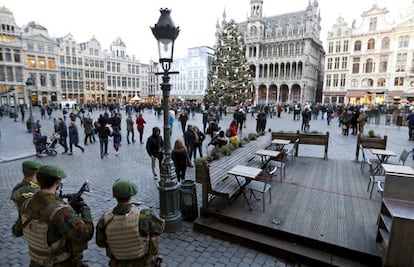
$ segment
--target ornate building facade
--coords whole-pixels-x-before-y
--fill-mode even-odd
[[[325,53],[320,39],[321,21],[318,0],[309,1],[308,5],[304,10],[268,17],[263,17],[263,0],[250,0],[250,14],[247,21],[239,23],[241,33],[243,34],[246,47],[246,57],[251,65],[255,87],[255,103],[262,104],[319,102],[322,96],[323,68]],[[218,31],[221,25],[216,25]]]
[[[46,105],[57,104],[61,101],[74,101],[78,103],[127,102],[136,95],[144,99],[153,100],[158,83],[155,77],[156,63],[145,64],[128,55],[125,43],[119,38],[112,43],[109,50],[102,50],[99,41],[94,37],[84,43],[78,43],[70,33],[60,38],[51,38],[48,33],[47,28],[35,22],[30,22],[21,29],[16,25],[12,11],[2,6],[0,13],[0,105],[11,106],[18,104],[28,104],[30,100],[33,105]],[[31,89],[31,100],[25,82],[31,76],[34,84]]]
[[[326,56],[323,98],[324,103],[367,104],[381,104],[403,99],[410,101],[414,101],[414,3],[405,9],[405,13],[398,18],[392,19],[396,22],[391,22],[387,16],[388,10],[375,5],[370,9],[363,12],[359,20],[354,20],[350,27],[343,18],[339,17],[328,33],[327,41],[328,47]]]

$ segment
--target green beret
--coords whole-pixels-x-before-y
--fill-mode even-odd
[[[41,164],[39,162],[31,160],[27,160],[29,161],[24,161],[22,165],[23,168],[26,169],[38,170],[40,168]]]
[[[52,165],[43,165],[39,168],[38,173],[40,173],[45,174],[56,178],[63,179],[67,177],[66,173],[60,168],[58,166]]]
[[[120,179],[116,179],[114,183],[112,188],[113,192],[113,196],[117,198],[129,198],[137,194],[138,190],[136,185],[133,183],[129,181]]]

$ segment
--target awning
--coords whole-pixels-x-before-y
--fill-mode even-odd
[[[360,98],[365,96],[366,92],[365,90],[349,90],[347,93],[347,97],[350,98]]]
[[[388,93],[389,96],[392,97],[400,96],[404,95],[404,91],[400,90],[389,90]]]
[[[139,96],[135,95],[134,97],[129,100],[131,101],[138,101],[142,100]]]
[[[346,92],[323,92],[322,95],[325,96],[346,96]]]

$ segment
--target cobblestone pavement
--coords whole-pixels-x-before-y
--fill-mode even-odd
[[[125,126],[125,113],[123,112],[122,126],[123,138],[120,154],[116,157],[110,140],[109,156],[101,159],[99,155],[99,143],[88,144],[84,153],[75,147],[73,156],[61,155],[62,148],[58,147],[58,155],[54,157],[46,157],[39,159],[42,163],[57,164],[65,170],[69,177],[64,180],[64,192],[75,192],[85,180],[89,180],[92,192],[85,194],[84,198],[87,204],[91,207],[95,223],[98,219],[107,209],[116,204],[111,195],[111,189],[113,181],[118,178],[130,179],[138,185],[139,192],[133,201],[142,203],[155,209],[159,209],[157,181],[152,178],[149,158],[146,153],[145,146],[137,142],[128,146],[126,141]],[[12,187],[21,179],[21,164],[25,157],[34,158],[34,148],[31,142],[31,135],[27,133],[25,123],[15,122],[6,116],[0,120],[1,136],[0,141],[0,214],[2,221],[0,228],[0,266],[27,266],[29,261],[27,246],[23,238],[14,238],[11,233],[11,227],[17,216],[14,204],[9,200]],[[160,254],[164,257],[164,266],[294,266],[294,263],[288,263],[282,260],[239,245],[233,244],[192,231],[192,223],[182,221],[182,228],[174,233],[164,233],[160,238]],[[330,131],[331,137],[328,157],[354,161],[356,144],[356,137],[351,135],[347,137],[341,135],[336,120],[328,127],[325,121],[317,120],[311,122],[311,130]],[[404,148],[411,150],[414,144],[408,141],[408,131],[406,127],[399,128],[392,126],[368,126],[367,129],[374,129],[376,133],[389,136],[389,143],[388,148],[400,153]],[[300,129],[301,121],[292,121],[292,116],[284,113],[281,118],[269,118],[266,126],[274,131],[290,131]],[[89,248],[84,254],[90,266],[103,266],[107,264],[107,259],[104,250],[96,246],[94,239],[89,242]],[[143,115],[147,122],[144,135],[144,142],[151,132],[152,127],[157,126],[162,129],[163,119],[154,115],[151,111],[147,110]],[[314,146],[307,146],[299,150],[300,155],[320,157],[323,152],[322,148]],[[248,114],[247,119],[247,126],[243,131],[242,136],[255,131],[256,120]],[[53,127],[52,120],[41,120],[43,134],[51,135]],[[180,123],[175,121],[171,141],[182,137]],[[197,113],[194,118],[189,119],[188,124],[195,124],[202,130],[201,115]],[[220,123],[221,128],[225,130],[230,123],[232,115],[228,114]],[[187,179],[194,179],[194,169],[190,168],[187,171]],[[201,187],[197,184],[198,202],[201,205]],[[78,120],[78,129],[83,142],[83,131]],[[55,111],[52,116],[61,116],[61,111]],[[411,156],[406,164],[413,165]],[[38,110],[35,110],[35,117],[40,118]],[[98,112],[94,111],[93,118],[97,118]],[[207,137],[205,145],[210,141]],[[134,138],[138,138],[137,131]]]

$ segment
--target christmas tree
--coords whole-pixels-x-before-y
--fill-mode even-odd
[[[250,68],[245,55],[245,47],[243,38],[239,30],[238,24],[233,20],[224,23],[221,31],[219,34],[214,60],[212,64],[212,68],[209,74],[209,78],[211,83],[210,88],[206,90],[205,103],[217,105],[219,104],[234,105],[245,103],[253,98],[252,94],[253,86]]]

